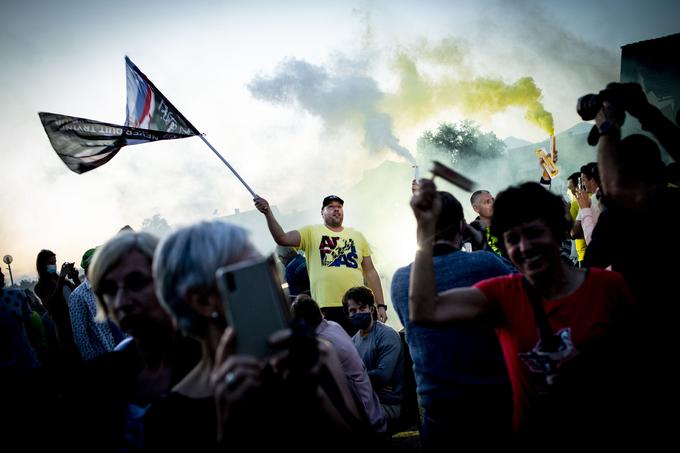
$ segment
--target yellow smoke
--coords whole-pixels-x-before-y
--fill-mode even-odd
[[[438,64],[455,68],[460,73],[466,73],[467,69],[464,64],[466,55],[469,51],[469,45],[461,40],[456,40],[452,38],[445,38],[436,43],[429,43],[425,40],[421,40],[414,48],[412,52],[423,58]]]
[[[553,117],[544,107],[540,101],[541,91],[536,85],[533,79],[529,77],[524,77],[511,84],[507,84],[501,80],[485,78],[479,78],[467,81],[458,81],[438,87],[443,90],[439,97],[444,100],[449,99],[460,101],[452,105],[459,105],[465,113],[474,114],[490,114],[502,111],[510,107],[522,107],[526,109],[525,118],[530,122],[545,130],[550,135],[554,135]]]
[[[429,118],[437,109],[433,98],[435,89],[420,76],[413,60],[405,54],[402,53],[397,56],[393,65],[400,77],[400,84],[399,89],[395,95],[387,97],[384,103],[384,108],[394,116],[399,117],[404,117],[413,120],[419,121]]]
[[[446,40],[435,46],[420,45],[418,49],[420,59],[446,67],[447,73],[436,80],[430,80],[421,74],[414,58],[405,52],[398,53],[393,63],[394,70],[400,75],[400,85],[396,93],[387,97],[382,106],[387,112],[397,118],[411,122],[424,120],[445,109],[460,108],[464,114],[476,117],[486,117],[512,107],[520,107],[525,109],[525,119],[552,135],[554,131],[553,117],[544,107],[541,101],[542,93],[531,77],[523,77],[509,84],[499,79],[484,77],[466,77],[468,72],[464,65],[465,48],[453,41]],[[449,73],[454,69],[459,78],[453,78]]]

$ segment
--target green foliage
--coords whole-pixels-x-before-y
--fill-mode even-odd
[[[478,124],[473,121],[464,120],[456,124],[446,123],[441,123],[435,132],[425,131],[418,140],[417,145],[419,161],[427,161],[438,160],[447,165],[453,166],[457,164],[463,166],[477,165],[481,161],[491,160],[505,155],[506,146],[493,132],[483,133]]]
[[[141,230],[155,235],[160,238],[164,237],[166,235],[172,231],[172,230],[166,219],[160,216],[160,214],[154,214],[152,218],[147,218],[143,220]]]
[[[37,280],[36,280],[23,279],[19,282],[18,287],[23,290],[33,290],[33,288],[37,282]]]

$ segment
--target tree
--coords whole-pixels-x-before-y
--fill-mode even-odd
[[[154,214],[152,218],[147,218],[143,220],[141,230],[152,234],[160,238],[164,237],[166,235],[171,232],[171,228],[166,220],[158,214]]]
[[[26,290],[33,290],[33,288],[37,282],[37,280],[22,279],[19,283],[18,285],[19,289]]]
[[[440,124],[436,132],[426,131],[417,141],[418,157],[422,160],[439,160],[443,163],[452,166],[471,166],[476,165],[483,161],[498,158],[505,154],[506,146],[493,132],[483,133],[477,123],[468,120],[464,120],[456,124],[446,123]]]

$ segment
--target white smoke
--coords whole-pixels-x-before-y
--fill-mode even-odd
[[[387,148],[412,163],[416,163],[409,150],[399,144],[399,139],[395,136],[391,117],[378,109],[379,103],[384,99],[384,95],[373,78],[359,73],[332,73],[329,69],[311,64],[302,60],[291,58],[283,61],[273,76],[256,76],[247,87],[254,98],[277,104],[296,104],[302,109],[322,119],[326,128],[332,131],[342,128],[360,127],[364,135],[364,144],[372,153],[377,153]]]

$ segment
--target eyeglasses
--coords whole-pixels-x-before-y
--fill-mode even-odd
[[[153,280],[151,276],[138,272],[133,272],[124,277],[122,284],[112,280],[104,279],[100,284],[98,290],[98,294],[100,298],[108,298],[113,299],[121,289],[130,293],[138,293],[148,288],[148,286],[152,284]]]

